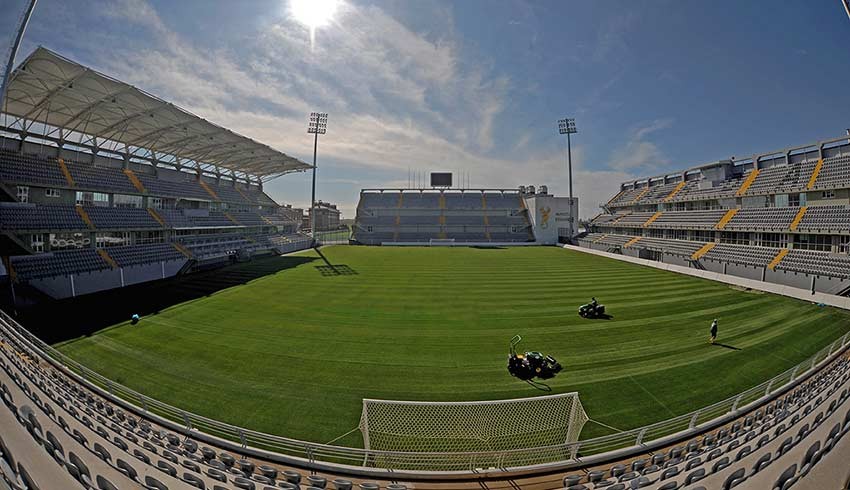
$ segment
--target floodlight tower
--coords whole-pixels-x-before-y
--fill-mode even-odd
[[[576,134],[577,130],[574,118],[566,118],[558,121],[559,134],[563,135],[566,134],[567,138],[567,154],[568,162],[569,184],[569,197],[572,203],[573,195],[573,183],[572,176],[571,153],[571,134]]]
[[[18,30],[10,48],[8,60],[3,74],[2,85],[0,85],[0,106],[4,102],[8,84],[14,64],[15,58],[28,23],[36,4],[37,0],[30,0],[19,21]]]
[[[316,246],[316,226],[317,222],[316,215],[316,181],[317,159],[317,143],[319,134],[326,135],[328,113],[311,112],[308,127],[308,134],[314,134],[314,146],[313,163],[312,186],[311,209],[310,217],[313,246]]]

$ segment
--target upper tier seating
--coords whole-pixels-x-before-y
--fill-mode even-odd
[[[162,227],[151,215],[146,209],[132,208],[116,208],[89,206],[85,206],[84,208],[92,222],[98,230],[111,229],[161,229]]]
[[[823,166],[814,186],[815,189],[836,188],[846,188],[850,187],[850,155],[845,155],[831,158],[824,159]]]
[[[797,207],[784,207],[782,208],[746,208],[740,209],[724,228],[726,230],[735,230],[758,229],[781,231],[788,230],[799,210]]]
[[[68,161],[66,159],[65,164],[74,180],[75,186],[81,189],[109,192],[115,192],[127,194],[138,194],[138,191],[121,169],[108,167],[96,166]],[[50,166],[52,160],[47,160],[45,164]],[[54,161],[53,165],[58,165]]]
[[[651,223],[649,227],[659,228],[696,229],[712,229],[726,213],[726,210],[701,210],[697,211],[664,211],[661,216]]]
[[[66,186],[67,182],[58,165],[47,165],[42,159],[29,155],[24,155],[6,150],[0,150],[0,181],[21,184],[36,184],[60,187]]]
[[[89,228],[73,206],[47,205],[38,206],[31,204],[9,203],[1,203],[0,208],[0,229],[20,231],[27,230],[49,230],[56,231],[85,230]]]
[[[831,232],[838,232],[847,233],[850,229],[850,206],[809,206],[797,228],[798,231]]]
[[[214,199],[197,181],[197,177],[191,173],[173,174],[166,180],[141,170],[133,173],[144,186],[146,194],[159,197],[184,198],[208,201],[221,201],[249,205],[278,206],[273,200],[256,187],[246,188],[240,183],[240,190],[236,190],[231,182],[224,181],[219,185],[212,183],[207,184],[219,199]],[[0,150],[0,181],[17,184],[65,188],[72,187],[63,173],[57,158],[28,154],[22,154],[7,150]],[[111,166],[79,162],[69,159],[62,159],[74,184],[73,189],[82,190],[126,194],[139,194],[140,192],[123,170],[115,165]]]

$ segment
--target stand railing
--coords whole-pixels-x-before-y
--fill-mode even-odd
[[[228,424],[192,413],[151,398],[100,375],[56,350],[36,337],[4,312],[0,311],[0,336],[19,350],[44,360],[99,394],[117,404],[166,427],[211,444],[248,455],[286,464],[342,474],[378,477],[391,474],[398,478],[403,475],[409,478],[460,478],[531,474],[535,472],[560,470],[605,461],[683,440],[739,417],[784,393],[834,359],[846,349],[850,340],[850,333],[846,334],[803,362],[772,378],[739,394],[689,413],[642,427],[613,434],[561,445],[475,453],[369,451],[358,448],[320,444],[268,434]]]

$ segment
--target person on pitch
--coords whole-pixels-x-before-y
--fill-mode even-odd
[[[592,297],[590,305],[595,309],[598,305],[598,302],[596,298],[594,297]]]
[[[718,331],[718,320],[714,319],[711,325],[710,330],[710,342],[711,344],[715,344]]]

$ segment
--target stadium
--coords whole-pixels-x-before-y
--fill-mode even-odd
[[[276,182],[312,172],[311,218],[317,216],[315,147],[313,164],[232,130],[55,50],[39,45],[9,69],[0,123],[0,489],[462,489],[849,489],[850,478],[850,132],[701,164],[622,182],[585,221],[572,188],[572,156],[569,152],[569,197],[557,196],[554,185],[472,186],[459,174],[433,171],[426,181],[361,186],[352,225],[344,232],[306,228],[301,211],[270,196]],[[309,130],[314,146],[327,127],[327,113],[312,113]],[[35,4],[33,0],[21,20],[10,64]],[[574,120],[564,119],[561,135],[575,134]]]

